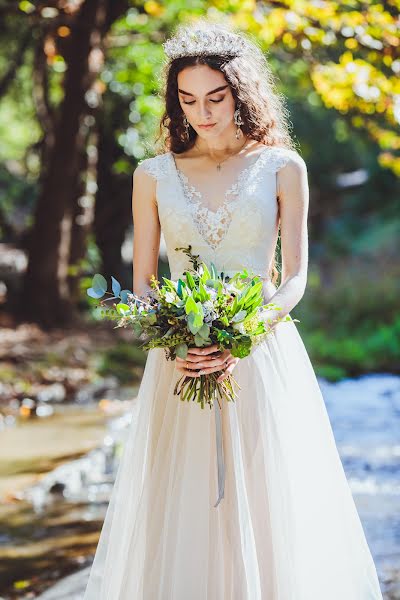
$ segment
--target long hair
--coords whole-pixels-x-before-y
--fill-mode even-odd
[[[196,56],[185,56],[166,61],[162,70],[162,85],[160,94],[164,102],[165,109],[160,121],[158,140],[162,139],[161,152],[171,151],[177,154],[183,153],[194,146],[197,134],[190,125],[187,139],[183,120],[184,114],[179,101],[177,77],[183,69],[197,65],[206,65],[213,69],[221,72],[229,85],[234,99],[236,109],[240,105],[240,112],[243,123],[241,127],[243,134],[268,146],[278,146],[290,149],[296,149],[290,134],[291,125],[285,103],[284,96],[277,91],[275,78],[263,53],[255,41],[245,34],[224,23],[223,25],[206,19],[199,19],[190,24],[181,25],[174,34],[179,36],[182,30],[189,33],[202,27],[208,32],[221,32],[221,29],[239,34],[246,43],[246,50],[241,55],[228,57],[216,54]],[[274,257],[270,269],[271,278],[274,284],[280,274]]]

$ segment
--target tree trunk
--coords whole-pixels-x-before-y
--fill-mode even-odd
[[[98,155],[98,188],[96,197],[94,225],[95,240],[100,252],[102,265],[101,272],[109,282],[112,275],[118,279],[124,287],[131,289],[131,268],[129,272],[129,280],[125,281],[127,274],[123,266],[121,254],[121,247],[124,241],[127,230],[132,223],[131,206],[132,182],[132,174],[117,174],[112,170],[113,165],[122,154],[121,149],[117,144],[113,130],[107,123],[116,123],[116,115],[102,112],[98,121],[99,136]]]
[[[128,0],[85,0],[82,5],[73,23],[69,22],[71,33],[65,42],[66,48],[64,56],[67,68],[64,86],[64,97],[55,120],[53,143],[50,150],[47,165],[43,165],[43,179],[35,213],[34,225],[30,235],[28,267],[24,281],[22,298],[19,312],[21,317],[36,321],[46,327],[66,325],[72,319],[74,303],[69,292],[67,266],[71,258],[71,240],[76,238],[71,218],[78,213],[75,205],[79,197],[82,157],[84,149],[84,117],[94,110],[87,105],[86,94],[94,80],[89,58],[92,49],[99,47],[112,23],[128,9]],[[84,252],[81,246],[79,250],[80,257]],[[74,251],[72,258],[77,257]]]
[[[62,278],[67,275],[60,273],[59,266],[60,253],[62,249],[62,222],[67,213],[72,213],[71,198],[76,190],[79,176],[79,141],[82,118],[87,112],[85,97],[88,83],[89,68],[88,59],[91,48],[92,36],[97,25],[100,0],[86,0],[83,4],[71,33],[65,82],[65,93],[55,128],[54,143],[36,209],[34,225],[30,241],[28,266],[24,286],[23,300],[25,316],[48,326],[65,324],[72,316],[72,307],[69,298],[65,296],[65,288]]]

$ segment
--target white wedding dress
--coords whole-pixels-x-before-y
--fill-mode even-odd
[[[222,429],[225,470],[225,497],[214,507],[218,494],[216,412],[192,402],[182,402],[172,393],[179,375],[173,361],[167,361],[163,349],[150,350],[137,399],[137,415],[130,427],[84,598],[86,600],[382,600],[376,570],[341,462],[321,392],[310,361],[294,321],[277,324],[274,336],[260,344],[248,357],[239,361],[233,373],[241,388],[236,402],[222,404]],[[267,274],[277,238],[278,218],[276,175],[294,151],[266,146],[230,185],[217,212],[207,208],[200,193],[177,166],[172,152],[141,161],[144,169],[156,179],[159,218],[166,243],[172,278],[177,278],[190,264],[185,253],[174,249],[191,244],[193,253],[230,275],[244,267],[259,275]],[[265,297],[267,302],[277,288],[266,280]]]

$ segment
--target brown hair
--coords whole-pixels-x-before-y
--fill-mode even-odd
[[[246,40],[246,50],[241,55],[228,57],[220,55],[185,56],[166,61],[162,73],[163,86],[161,93],[164,101],[165,109],[160,122],[158,139],[163,138],[161,152],[171,151],[177,154],[183,153],[194,146],[197,134],[193,128],[189,126],[189,140],[184,136],[183,112],[179,101],[177,77],[183,69],[196,65],[206,65],[215,70],[222,72],[231,90],[237,108],[240,104],[240,112],[243,123],[241,127],[243,134],[268,146],[278,146],[290,149],[296,149],[290,134],[291,126],[283,95],[277,92],[275,78],[263,53],[255,41],[242,32],[234,31]],[[221,31],[221,24],[204,19],[178,28],[189,32],[203,26],[209,32],[215,29]],[[275,259],[273,259],[270,271],[272,280],[275,284],[279,274]],[[232,27],[225,24],[222,27],[228,31],[233,31]]]

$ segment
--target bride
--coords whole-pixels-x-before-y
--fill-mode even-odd
[[[382,600],[376,570],[342,465],[317,379],[294,321],[274,323],[274,334],[241,361],[214,345],[204,349],[191,348],[186,360],[167,361],[163,349],[150,350],[86,591],[84,600]],[[190,265],[179,247],[192,245],[192,252],[230,277],[244,267],[263,278],[264,299],[281,307],[269,317],[287,316],[302,298],[306,286],[308,255],[307,226],[308,198],[307,168],[290,139],[286,113],[265,59],[256,44],[245,35],[206,20],[181,27],[165,44],[165,113],[161,121],[167,133],[164,152],[139,164],[133,178],[134,260],[134,292],[146,295],[152,274],[157,274],[161,230],[165,239],[172,279],[178,278]],[[192,377],[219,371],[221,380],[233,372],[240,386],[237,401],[222,404],[221,414],[180,400],[172,392],[182,373]],[[276,243],[281,231],[281,282],[277,288]]]

